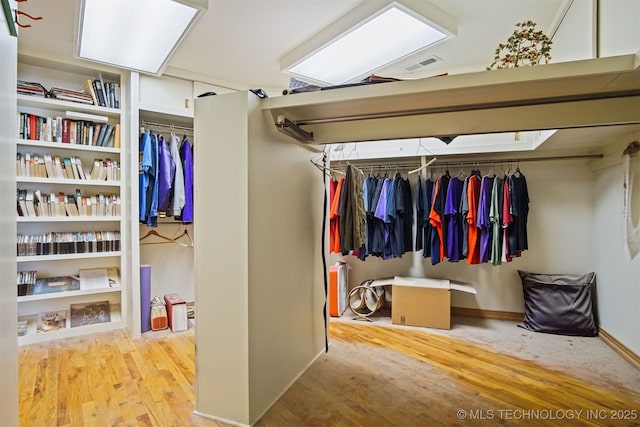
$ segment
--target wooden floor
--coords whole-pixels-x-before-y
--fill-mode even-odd
[[[588,382],[575,376],[497,352],[489,348],[451,337],[419,331],[350,323],[331,323],[331,348],[282,397],[256,425],[263,426],[368,426],[501,425],[602,425],[624,426],[640,425],[640,394],[609,381]],[[194,415],[194,332],[146,334],[142,339],[132,340],[122,331],[20,347],[19,366],[20,390],[20,423],[26,426],[225,426]]]

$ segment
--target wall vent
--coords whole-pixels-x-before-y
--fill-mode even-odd
[[[424,67],[428,66],[436,62],[442,61],[442,59],[434,55],[434,56],[429,57],[415,64],[413,64],[405,68],[407,71],[412,72]]]

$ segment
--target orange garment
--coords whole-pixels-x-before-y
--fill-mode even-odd
[[[329,253],[341,253],[339,222],[339,210],[341,190],[345,179],[341,178],[338,182],[335,191],[331,204],[329,214],[330,223],[329,238],[330,236],[329,249]]]
[[[467,198],[469,210],[467,214],[468,232],[468,241],[467,264],[480,264],[480,243],[479,234],[477,226],[477,216],[481,185],[481,179],[474,175],[469,178],[467,186]]]
[[[445,257],[445,249],[443,231],[443,219],[439,213],[434,209],[435,202],[440,189],[441,177],[436,180],[434,187],[434,192],[431,209],[429,215],[430,224],[435,227],[439,237],[439,260],[443,261]]]

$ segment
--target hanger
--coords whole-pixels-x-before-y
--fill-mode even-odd
[[[194,247],[194,242],[187,229],[185,228],[182,234],[174,238],[173,239],[173,243],[179,244],[179,245],[192,248]],[[178,239],[182,239],[180,238],[185,237],[188,239],[188,243],[183,243],[178,241]]]
[[[428,167],[432,164],[438,159],[435,156],[424,165],[418,168],[407,172],[409,174],[413,174],[419,172]]]
[[[324,167],[324,166],[317,163],[312,159],[310,159],[310,162],[317,168],[328,176],[331,177],[331,175],[326,173],[328,171],[331,173],[335,173],[345,175],[345,172],[344,172],[340,170],[334,169],[328,167]]]
[[[140,244],[153,244],[170,243],[174,243],[186,247],[193,247],[193,240],[186,229],[185,229],[183,233],[179,236],[177,238],[173,238],[165,236],[159,233],[155,230],[150,230],[143,236],[138,240],[141,242],[146,239],[153,236],[157,237],[163,240],[163,242],[145,242]],[[187,236],[189,240],[189,244],[177,241],[179,239],[183,237],[183,236]]]

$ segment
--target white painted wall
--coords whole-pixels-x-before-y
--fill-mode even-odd
[[[640,2],[636,0],[602,0],[600,3],[600,56],[603,57],[635,53],[640,51]]]
[[[247,91],[198,99],[196,103],[195,129],[200,141],[196,146],[196,172],[199,184],[195,189],[196,217],[201,218],[194,226],[197,237],[195,252],[196,299],[198,304],[196,328],[197,412],[210,417],[251,425],[277,400],[323,349],[324,342],[322,309],[324,301],[320,257],[320,226],[323,192],[321,175],[309,162],[311,152],[275,133],[272,122],[260,110],[258,98]]]
[[[259,107],[258,98],[250,93],[249,139],[249,377],[250,421],[256,422],[324,349],[323,305],[324,301],[321,255],[321,228],[323,199],[322,173],[309,162],[313,153],[280,134],[276,134],[272,118],[264,116]]]
[[[195,173],[200,184],[194,187],[195,218],[208,218],[195,222],[194,228],[197,238],[194,250],[195,261],[196,295],[198,302],[195,336],[196,344],[196,410],[199,414],[249,425],[249,322],[248,303],[249,259],[248,138],[247,97],[246,92],[223,96],[196,99],[195,130],[208,143],[195,145],[195,158],[208,160],[195,162]]]
[[[531,203],[528,226],[529,250],[512,262],[496,266],[488,264],[468,265],[464,262],[452,263],[447,261],[433,266],[429,259],[423,260],[421,253],[408,253],[402,259],[383,260],[370,256],[363,262],[351,256],[343,257],[336,255],[331,256],[333,263],[337,259],[345,259],[350,267],[349,282],[352,287],[367,279],[402,275],[441,278],[470,283],[476,287],[478,295],[453,292],[451,305],[458,307],[514,312],[523,312],[524,308],[521,284],[517,273],[517,269],[545,273],[585,273],[594,270],[591,248],[593,219],[592,214],[592,175],[585,160],[559,161],[521,163],[520,168],[527,180]]]
[[[18,426],[18,418],[17,322],[16,285],[15,277],[17,272],[15,238],[16,234],[16,212],[12,203],[0,203],[0,272],[0,342],[0,368],[2,383],[0,390],[0,411],[2,418],[1,425]],[[15,160],[16,147],[15,143],[16,127],[15,115],[16,101],[17,38],[10,36],[3,15],[0,15],[0,61],[2,65],[0,76],[0,153],[0,200],[7,201],[15,199]],[[10,7],[15,8],[16,4],[11,0]]]
[[[569,0],[570,6],[566,13],[555,34],[547,34],[554,37],[551,52],[552,58],[551,62],[553,63],[587,59],[595,57],[595,11],[594,2],[597,0]]]
[[[594,209],[593,240],[594,267],[597,272],[597,311],[599,323],[602,328],[635,353],[640,355],[640,310],[640,256],[631,259],[626,247],[622,217],[623,177],[622,165],[619,164],[597,172],[593,189],[595,201]],[[635,204],[634,210],[636,221],[638,217],[637,210],[640,205],[640,180],[636,179],[631,201]],[[640,159],[636,156],[634,162],[638,171],[640,167]],[[618,153],[621,157],[622,150]]]
[[[195,301],[194,258],[193,248],[171,243],[154,244],[161,241],[154,236],[144,241],[152,244],[139,244],[140,265],[151,265],[151,298],[156,295],[161,298],[167,293],[177,293],[186,301]],[[186,229],[193,240],[194,236],[193,224],[182,224],[178,220],[174,223],[151,228],[140,224],[140,237],[144,236],[148,231],[153,229],[164,236],[175,237],[180,236]],[[182,243],[189,243],[188,238],[184,237],[178,240]]]

